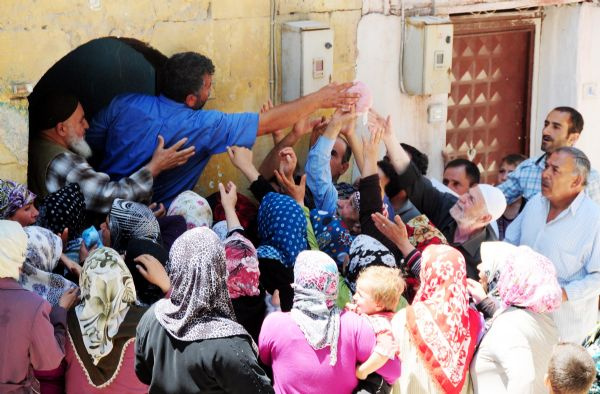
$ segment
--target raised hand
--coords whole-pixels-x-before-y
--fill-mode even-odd
[[[380,213],[373,213],[371,217],[377,229],[384,235],[397,245],[404,256],[407,256],[411,251],[415,249],[410,243],[408,239],[408,234],[406,226],[399,215],[396,215],[393,222]]]
[[[231,161],[233,165],[239,169],[249,166],[253,165],[252,161],[253,155],[252,151],[248,148],[237,146],[227,147],[227,152]]]
[[[296,185],[292,177],[286,177],[281,173],[275,169],[275,176],[280,186],[285,193],[291,196],[299,205],[303,206],[306,187],[306,174],[302,175],[299,185]]]
[[[142,276],[149,282],[159,287],[165,295],[169,290],[171,285],[170,280],[162,264],[154,257],[147,254],[138,256],[133,260],[137,263],[136,267]]]
[[[356,104],[361,95],[357,93],[349,93],[347,90],[353,86],[353,82],[341,83],[332,82],[314,93],[318,97],[320,106],[322,108],[340,108],[347,111],[351,105]]]
[[[226,187],[221,183],[218,184],[221,199],[221,203],[224,209],[234,209],[235,211],[235,207],[237,200],[237,190],[236,186],[233,182],[229,181]]]
[[[297,157],[292,147],[287,147],[282,149],[279,153],[279,172],[285,176],[285,177],[292,178],[295,169],[297,164]]]
[[[187,138],[183,138],[169,148],[164,149],[164,139],[160,134],[158,137],[158,144],[149,163],[146,166],[150,171],[153,177],[155,177],[163,171],[183,165],[195,154],[195,147],[193,146],[180,150],[179,149],[187,142]]]

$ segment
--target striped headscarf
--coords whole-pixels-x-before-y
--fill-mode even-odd
[[[117,198],[113,203],[109,215],[109,227],[111,238],[111,246],[120,253],[124,253],[127,247],[129,240],[136,238],[146,239],[160,243],[160,230],[158,222],[153,213],[148,207],[142,204]]]

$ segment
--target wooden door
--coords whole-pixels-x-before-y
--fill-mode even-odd
[[[528,145],[533,57],[535,26],[532,20],[463,21],[458,17],[455,22],[453,50],[452,82],[448,105],[446,144],[446,151],[450,159],[461,157],[474,161],[480,169],[483,183],[495,183],[501,159],[507,154],[516,153],[528,154]]]

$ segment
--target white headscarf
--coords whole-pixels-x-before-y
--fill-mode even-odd
[[[25,260],[27,247],[27,236],[22,227],[18,222],[9,220],[0,220],[0,278],[12,278],[18,281],[20,273],[19,271]]]
[[[207,226],[208,228],[212,227],[213,221],[213,216],[211,208],[207,200],[196,193],[188,190],[181,193],[173,201],[170,206],[167,213],[168,216],[179,215],[184,216],[188,229]]]

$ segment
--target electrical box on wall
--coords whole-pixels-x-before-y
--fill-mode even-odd
[[[409,95],[425,95],[443,93],[449,93],[451,84],[450,78],[452,64],[453,26],[448,18],[429,16],[407,17],[403,55],[402,72],[404,88]]]
[[[282,26],[282,57],[281,61],[282,67],[282,101],[290,101],[315,91],[330,83],[333,66],[333,31],[325,24],[315,21],[305,20],[301,21],[286,22]]]

